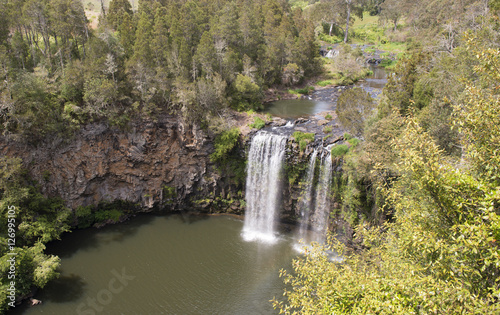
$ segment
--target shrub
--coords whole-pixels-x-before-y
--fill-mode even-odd
[[[299,83],[302,79],[304,75],[304,71],[296,64],[294,63],[290,63],[285,66],[283,70],[282,77],[282,83],[286,85],[293,85]]]
[[[314,134],[312,133],[305,133],[298,131],[297,131],[293,133],[293,136],[298,143],[299,143],[299,147],[301,151],[305,150],[307,144],[313,141],[314,141]]]
[[[262,94],[259,86],[253,82],[251,78],[242,74],[238,74],[234,83],[234,87],[235,91],[233,99],[234,102],[233,107],[239,111],[247,110],[252,109],[256,109],[261,107],[261,102]]]
[[[355,147],[359,144],[360,140],[356,138],[351,138],[353,139],[350,139],[347,141],[351,146],[352,147],[354,148]]]
[[[250,124],[249,126],[256,129],[262,129],[265,125],[265,121],[263,120],[259,117],[255,116],[254,119],[254,123]]]
[[[311,92],[315,90],[315,88],[311,86],[306,86],[308,87],[300,88],[293,91],[299,94],[305,95],[309,95],[310,93]]]
[[[221,162],[225,160],[229,154],[237,144],[240,135],[240,131],[238,128],[234,128],[223,132],[216,137],[214,144],[215,150],[210,156],[211,162]]]
[[[346,154],[349,150],[349,146],[346,144],[341,144],[333,147],[331,151],[331,155],[334,157],[340,157]]]
[[[330,133],[332,131],[332,127],[330,126],[326,126],[323,128],[323,132],[326,133]]]
[[[177,195],[176,188],[171,186],[164,185],[163,188],[163,199],[168,200],[174,199]]]
[[[385,59],[382,59],[379,65],[380,67],[389,68],[389,69],[394,68],[397,62],[398,61],[387,58],[383,58]]]
[[[95,221],[98,222],[103,222],[109,220],[111,220],[115,222],[119,221],[120,217],[122,216],[123,212],[117,209],[112,209],[108,210],[98,211],[95,214]]]
[[[363,133],[364,129],[365,120],[371,116],[375,103],[368,92],[365,91],[361,88],[355,88],[349,89],[343,92],[338,99],[336,111],[338,118],[343,127],[350,131],[353,135],[360,135]]]
[[[81,229],[90,227],[94,222],[95,218],[94,219],[94,215],[92,212],[92,206],[88,206],[84,207],[85,206],[80,206],[75,210],[75,214],[77,221],[77,227]]]
[[[327,114],[325,117],[325,119],[330,120],[333,118],[330,114]]]

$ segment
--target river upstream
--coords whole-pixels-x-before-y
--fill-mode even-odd
[[[323,112],[335,110],[337,99],[345,89],[350,87],[339,86],[322,88],[315,91],[310,95],[300,99],[284,100],[277,101],[266,104],[263,112],[286,119],[293,120],[301,117],[305,118],[308,116],[315,115]],[[353,86],[362,88],[369,93],[374,98],[378,97],[387,82],[387,73],[385,69],[377,66],[369,66],[373,73],[365,79],[357,82]]]
[[[275,296],[281,299],[284,285],[278,274],[281,268],[291,269],[291,260],[298,254],[293,249],[291,236],[282,233],[278,242],[271,244],[244,241],[241,236],[243,221],[227,216],[201,216],[175,215],[163,216],[143,215],[125,223],[102,228],[81,230],[63,235],[62,241],[52,243],[47,249],[47,253],[59,255],[62,259],[61,276],[35,295],[44,304],[34,307],[16,307],[10,314],[196,314],[270,314],[275,313],[269,300]]]

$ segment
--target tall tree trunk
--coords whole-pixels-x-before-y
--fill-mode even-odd
[[[352,0],[346,0],[347,10],[346,28],[345,29],[344,43],[347,43],[348,35],[349,26],[351,10],[351,6]]]
[[[331,36],[333,29],[334,22],[332,20],[329,31],[329,36]]]
[[[106,15],[105,11],[104,4],[103,0],[100,0],[101,6],[101,13],[104,18]]]

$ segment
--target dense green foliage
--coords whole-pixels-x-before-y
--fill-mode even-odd
[[[340,123],[351,133],[357,136],[361,135],[363,132],[365,118],[370,116],[375,106],[375,102],[371,97],[369,93],[360,88],[356,87],[345,91],[342,93],[337,102],[336,113]]]
[[[124,218],[124,214],[129,213],[129,209],[133,209],[134,205],[124,201],[117,200],[113,202],[100,202],[98,206],[81,206],[74,210],[75,218],[74,225],[81,229],[101,225],[120,222],[120,219]],[[172,195],[171,190],[167,190],[163,192],[169,197]]]
[[[363,142],[351,143],[353,151],[345,156],[344,172],[339,193],[341,200],[340,215],[353,229],[346,244],[333,237],[325,248],[317,247],[294,262],[294,272],[282,272],[288,286],[286,302],[273,302],[283,313],[320,314],[496,314],[500,312],[498,301],[500,290],[500,219],[499,199],[500,105],[498,93],[500,58],[497,15],[476,16],[473,22],[470,17],[485,2],[467,1],[453,4],[444,2],[429,2],[427,16],[434,23],[455,13],[456,22],[452,30],[471,29],[463,39],[454,34],[453,44],[442,54],[441,46],[435,50],[415,45],[398,63],[374,112],[361,113]],[[425,15],[418,17],[406,16],[407,21],[418,27]],[[428,34],[438,30],[443,25],[425,25]],[[328,250],[334,250],[342,259],[332,259]],[[447,11],[437,6],[448,5]],[[381,9],[392,3],[388,1]]]
[[[314,141],[314,136],[316,136],[312,133],[306,133],[299,131],[297,131],[293,133],[293,137],[295,140],[295,141],[299,143],[299,147],[301,151],[304,151],[307,145],[308,144],[313,141]]]
[[[254,117],[254,122],[248,126],[259,130],[260,129],[264,128],[265,124],[265,121],[261,118],[257,116]]]
[[[240,140],[240,131],[237,127],[229,130],[224,131],[217,136],[215,140],[214,147],[215,151],[210,156],[211,161],[216,164],[217,170],[224,175],[225,186],[229,186],[229,191],[226,191],[224,195],[216,197],[220,200],[225,200],[240,199],[242,189],[244,189],[244,183],[246,176],[246,161],[245,156],[240,153],[243,152],[242,143]]]
[[[339,144],[341,145],[337,145],[332,148],[331,153],[332,157],[341,157],[346,154],[349,150],[349,146],[346,144]]]
[[[162,112],[180,114],[189,122],[209,124],[227,114],[229,108],[244,110],[261,107],[262,88],[278,84],[295,84],[320,70],[319,51],[314,34],[314,27],[302,15],[301,9],[291,9],[287,3],[274,0],[247,1],[243,0],[140,1],[137,12],[133,12],[127,0],[111,0],[106,17],[101,17],[98,29],[90,29],[81,0],[46,0],[42,1],[4,0],[0,8],[0,121],[3,134],[21,135],[32,142],[53,134],[66,135],[81,123],[104,119],[115,125],[124,125],[133,117],[143,115],[155,115]]]
[[[52,240],[58,239],[62,232],[68,231],[71,214],[70,210],[64,207],[63,201],[59,199],[47,199],[38,192],[36,184],[28,179],[21,167],[20,160],[0,157],[0,257],[0,265],[2,276],[0,287],[0,311],[6,310],[11,299],[7,299],[11,280],[15,282],[16,297],[28,295],[34,287],[43,287],[49,281],[58,276],[57,269],[60,261],[58,257],[44,254],[44,244]],[[13,257],[8,253],[16,253],[15,260],[15,278],[9,278],[8,276],[11,265],[9,260]],[[15,242],[12,252],[7,239],[15,237]],[[13,227],[9,227],[9,223],[13,223]]]
[[[239,140],[240,132],[239,128],[233,128],[233,129],[223,132],[216,137],[214,145],[215,151],[211,154],[210,159],[211,157],[212,162],[217,162],[224,161],[227,157],[230,152],[235,148]]]

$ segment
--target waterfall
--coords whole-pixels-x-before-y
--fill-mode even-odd
[[[318,184],[316,191],[316,207],[311,222],[312,222],[312,226],[315,232],[313,235],[312,241],[322,243],[326,240],[326,235],[330,210],[330,189],[331,185],[332,163],[330,152],[322,154],[320,172]]]
[[[314,175],[315,171],[316,162],[318,151],[314,150],[311,156],[308,167],[304,189],[304,193],[301,200],[299,204],[299,209],[301,217],[301,222],[299,231],[298,236],[298,240],[303,240],[305,243],[307,240],[307,234],[309,223],[310,214],[313,209],[313,204],[312,199]]]
[[[316,193],[313,197],[314,170],[318,152],[315,150],[312,155],[306,177],[306,185],[304,188],[304,194],[299,206],[302,218],[300,227],[298,234],[297,239],[303,241],[303,244],[298,244],[294,246],[296,250],[301,251],[311,243],[316,242],[321,244],[325,242],[326,238],[330,208],[330,191],[332,175],[332,160],[329,152],[323,152],[321,156],[320,172],[316,188]],[[309,225],[313,229],[309,232]]]
[[[275,219],[280,199],[280,175],[284,160],[287,137],[260,131],[257,135],[252,138],[249,152],[247,169],[246,192],[246,198],[247,206],[244,223],[243,232],[243,238],[248,241],[257,240],[267,242],[271,242],[275,241]]]

